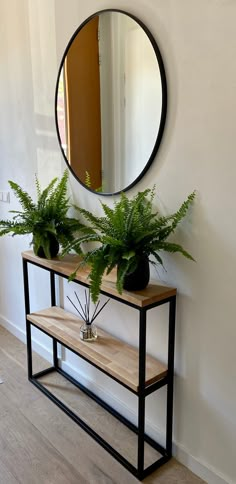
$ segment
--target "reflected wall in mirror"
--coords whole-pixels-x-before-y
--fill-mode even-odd
[[[86,187],[102,194],[114,194],[132,187],[144,174],[153,160],[160,144],[165,122],[167,97],[165,73],[161,55],[154,39],[145,26],[133,16],[117,10],[106,10],[93,15],[78,28],[69,43],[62,60],[57,81],[55,107],[57,132],[64,157],[75,177]]]

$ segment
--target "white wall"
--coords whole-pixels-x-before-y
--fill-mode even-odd
[[[106,0],[84,2],[78,0],[0,0],[1,34],[0,144],[1,148],[0,175],[0,191],[8,188],[7,179],[14,179],[34,194],[33,184],[35,171],[45,183],[64,168],[55,136],[54,115],[54,90],[59,62],[66,44],[79,23],[96,10],[112,6],[125,9],[139,17],[149,28],[158,42],[166,68],[168,87],[168,116],[163,140],[155,161],[145,177],[130,194],[156,183],[158,188],[157,203],[166,212],[174,211],[195,187],[198,191],[198,196],[192,212],[175,236],[197,259],[196,265],[177,256],[165,256],[167,273],[159,271],[160,277],[178,288],[174,422],[175,452],[179,458],[210,482],[236,482],[235,448],[236,440],[235,342],[236,338],[235,309],[236,266],[235,261],[236,231],[234,221],[236,165],[235,161],[236,143],[235,129],[236,123],[236,50],[235,33],[236,1],[230,0],[145,0],[110,2]],[[6,238],[0,239],[0,265],[1,271],[0,314],[1,322],[22,338],[24,330],[24,309],[20,252],[28,246],[29,238]],[[132,310],[121,309],[121,321],[114,316],[117,305],[105,309],[103,324],[122,338],[136,343],[136,321]],[[150,316],[148,346],[150,352],[162,356],[165,342],[165,312],[164,307],[156,323],[157,311]],[[46,284],[46,275],[37,270],[31,273],[33,309],[49,303]],[[111,393],[116,391],[116,405],[121,407],[123,399],[128,416],[134,405],[134,399],[109,384],[105,378],[97,379],[99,392],[111,399]],[[100,211],[98,196],[90,194],[71,178],[71,188],[75,201],[95,211]],[[148,405],[148,430],[152,425],[154,433],[162,429],[161,417],[164,401],[164,394],[155,400],[153,395]],[[12,196],[10,205],[0,203],[0,217],[6,217],[9,209],[14,209],[18,206]],[[94,371],[85,370],[92,386],[96,376]],[[77,367],[77,361],[70,359],[68,364]],[[66,285],[64,289],[65,295],[73,290]]]

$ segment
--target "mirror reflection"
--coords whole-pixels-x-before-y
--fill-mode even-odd
[[[154,49],[150,39],[140,24],[127,14],[115,11],[105,11],[91,17],[78,31],[68,46],[61,65],[56,92],[56,119],[59,138],[63,153],[70,168],[79,181],[92,190],[102,193],[117,193],[128,188],[142,176],[158,148],[164,120],[163,89],[164,75],[160,68],[161,61],[158,49]]]

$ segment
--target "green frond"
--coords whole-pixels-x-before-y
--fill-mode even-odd
[[[67,237],[67,241],[63,242],[62,247],[61,256],[62,258],[69,253],[69,252],[74,251],[78,254],[82,254],[82,251],[80,242],[75,239],[73,241],[69,241]]]
[[[120,262],[117,268],[117,278],[116,285],[117,291],[121,294],[123,290],[124,281],[125,277],[129,272],[131,264],[131,261],[129,260],[124,260]]]
[[[92,234],[82,235],[76,238],[76,242],[81,244],[83,243],[100,242],[101,242],[101,238],[98,234],[94,233],[90,233]]]
[[[76,277],[78,268],[72,273],[71,273],[68,279],[68,282],[73,282],[73,281]]]
[[[14,191],[15,195],[18,199],[22,206],[25,212],[26,211],[33,211],[35,208],[35,204],[34,204],[32,199],[29,194],[25,191],[16,183],[10,180],[9,179],[9,184],[12,190]]]
[[[103,244],[109,244],[115,247],[123,247],[123,241],[111,236],[107,235],[106,237],[106,235],[102,237],[102,240]]]
[[[104,212],[107,217],[110,221],[112,221],[114,213],[114,212],[109,206],[102,202],[100,202],[102,206]]]
[[[188,210],[190,206],[193,203],[196,193],[194,190],[187,198],[183,203],[177,212],[172,215],[168,217],[168,221],[172,222],[170,226],[163,230],[162,236],[162,240],[165,240],[172,233],[173,233],[178,225],[186,215]]]
[[[150,254],[148,255],[153,255],[153,256],[158,264],[161,264],[163,267],[163,262],[160,256],[156,251],[152,250],[150,250]]]
[[[108,261],[107,263],[107,268],[106,273],[107,275],[115,268],[117,264],[116,259],[112,260],[111,259],[110,264]]]
[[[39,181],[37,176],[35,173],[35,181],[36,189],[37,197],[38,201],[41,195],[41,189]]]
[[[38,204],[38,209],[42,209],[45,205],[47,198],[52,192],[56,182],[57,182],[58,178],[56,178],[58,177],[54,178],[44,190],[38,194],[38,199],[37,206]],[[38,180],[37,178],[36,176],[36,180]]]
[[[88,171],[85,171],[85,184],[89,189],[91,186],[91,179],[90,175]]]
[[[58,211],[62,210],[67,212],[67,211],[69,207],[67,196],[67,184],[69,176],[69,174],[68,170],[65,170],[60,180],[54,190],[51,194],[49,198],[49,201],[52,206]]]
[[[12,233],[12,235],[25,235],[31,233],[32,229],[32,226],[26,223],[18,222],[9,220],[3,221],[5,220],[1,220],[0,223],[0,236],[4,236],[3,235]]]
[[[79,208],[79,212],[83,215],[86,220],[90,222],[93,228],[102,231],[106,231],[107,229],[107,221],[105,217],[98,217],[94,215],[89,211],[85,209],[81,208]]]
[[[173,253],[179,252],[180,253],[187,258],[193,261],[195,261],[195,260],[186,250],[185,251],[181,245],[175,243],[163,242],[159,244],[159,250],[163,250],[168,252]]]
[[[126,219],[128,215],[129,211],[129,205],[130,205],[128,197],[123,193],[121,193],[120,200],[120,201],[115,202],[114,208],[113,223],[113,229],[115,234],[119,237],[123,234],[124,234],[124,222]]]
[[[0,229],[0,236],[3,236],[9,234],[11,231],[7,228],[5,229]]]
[[[101,248],[96,251],[96,256],[93,257],[93,262],[91,271],[89,276],[90,284],[90,289],[91,297],[94,303],[96,303],[98,299],[103,275],[105,271],[107,264],[104,255],[104,251],[102,246]]]

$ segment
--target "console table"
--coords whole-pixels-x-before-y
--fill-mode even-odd
[[[139,347],[136,348],[121,341],[104,331],[98,328],[98,339],[91,343],[80,341],[79,330],[82,323],[75,315],[65,311],[56,305],[55,282],[55,275],[68,279],[70,275],[78,265],[79,259],[78,255],[68,255],[61,260],[58,258],[51,260],[39,258],[31,251],[22,252],[26,321],[28,376],[29,380],[46,395],[134,475],[141,480],[170,459],[172,455],[173,388],[176,289],[151,283],[145,290],[132,292],[124,291],[121,296],[116,290],[114,273],[103,279],[100,293],[136,309],[139,314]],[[52,372],[57,372],[83,391],[136,434],[138,439],[137,466],[132,465],[126,458],[115,449],[63,402],[40,382],[40,377]],[[58,343],[86,361],[137,396],[138,400],[138,425],[136,426],[66,372],[60,368],[57,347]],[[167,363],[166,365],[146,353],[146,319],[147,311],[163,304],[169,304],[168,346]],[[165,385],[167,386],[166,423],[166,443],[165,448],[145,433],[145,398]],[[50,275],[51,307],[36,312],[30,313],[30,302],[28,264],[32,264],[48,271]],[[53,347],[53,365],[45,370],[33,374],[32,367],[32,353],[31,326],[34,326],[51,338]],[[144,462],[144,447],[145,441],[162,456],[145,469]],[[78,271],[74,282],[83,286],[89,287],[88,279],[89,269],[83,268]]]

